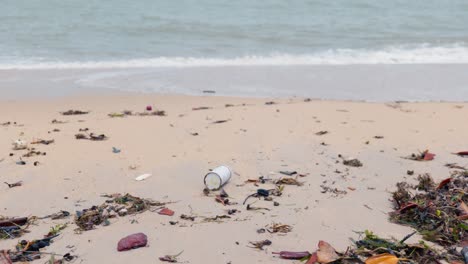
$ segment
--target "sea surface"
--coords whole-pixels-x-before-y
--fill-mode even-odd
[[[135,1],[121,0],[104,1],[100,0],[0,0],[0,70],[55,69],[118,69],[141,68],[180,68],[226,66],[290,66],[299,65],[452,64],[468,64],[468,0],[293,0],[173,0],[139,0]],[[456,89],[467,89],[468,86],[458,85]],[[130,88],[138,90],[137,86]]]

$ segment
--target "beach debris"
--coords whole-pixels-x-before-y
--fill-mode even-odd
[[[22,155],[24,157],[42,156],[44,156],[48,153],[44,152],[43,152],[35,150],[35,148],[30,148],[28,152]]]
[[[292,226],[286,224],[276,223],[272,223],[266,230],[270,233],[288,233],[292,231]]]
[[[190,216],[183,214],[179,216],[181,217],[180,218],[184,220],[195,221],[196,216]]]
[[[221,196],[222,195],[216,195],[215,197],[215,201],[222,204],[222,205],[227,206],[225,205],[230,205],[229,199]]]
[[[25,217],[22,217],[18,218],[10,218],[8,219],[0,218],[0,239],[4,239],[15,238],[19,237],[26,233],[30,223],[36,219],[33,217],[29,218]],[[21,226],[26,226],[24,227]]]
[[[253,242],[249,242],[251,248],[255,248],[261,250],[266,246],[270,246],[272,243],[273,242],[267,239],[265,240],[257,241]]]
[[[468,156],[468,151],[460,151],[453,154],[464,157]]]
[[[304,184],[296,179],[292,178],[281,178],[275,182],[275,184],[280,185],[292,185],[301,186]]]
[[[281,251],[279,252],[272,252],[272,254],[275,254],[280,256],[280,258],[284,259],[301,260],[311,256],[310,252],[306,251],[297,252],[289,251]]]
[[[126,251],[134,249],[141,247],[145,247],[147,244],[147,236],[143,233],[137,233],[125,237],[123,238],[118,242],[117,249],[119,252],[124,251]]]
[[[277,103],[273,101],[269,101],[264,103],[266,104],[264,105],[272,105],[277,104]]]
[[[231,217],[227,215],[217,215],[214,217],[204,217],[203,221],[206,222],[222,222],[223,219],[230,219]]]
[[[268,197],[270,194],[270,190],[262,189],[257,189],[257,191],[255,193],[248,195],[245,199],[243,203],[244,206],[245,204],[249,198],[254,197]]]
[[[297,172],[295,171],[279,171],[280,173],[285,175],[290,176],[297,174]]]
[[[53,214],[47,215],[43,217],[42,217],[38,219],[42,219],[51,218],[53,220],[63,219],[68,217],[70,216],[70,212],[62,210],[58,212]]]
[[[449,163],[445,164],[445,166],[451,169],[454,169],[467,170],[467,168],[463,166],[461,166],[456,163]]]
[[[429,150],[426,150],[417,154],[416,153],[412,153],[412,154],[406,157],[404,157],[402,158],[418,161],[428,161],[433,160],[436,155],[432,153],[429,152]]]
[[[157,212],[159,213],[157,214],[169,216],[173,216],[174,215],[174,211],[170,210],[172,209],[165,208],[163,208]]]
[[[50,122],[53,124],[63,124],[67,123],[67,121],[63,121],[55,119],[54,119]]]
[[[40,144],[47,145],[51,144],[55,142],[56,141],[52,139],[50,140],[39,139],[32,141],[31,144]]]
[[[382,139],[385,137],[383,136],[377,135],[373,137],[376,139]]]
[[[12,144],[13,144],[13,150],[23,150],[28,148],[28,145],[26,141],[24,140],[19,139],[15,140]]]
[[[61,112],[61,114],[66,116],[71,115],[81,115],[88,114],[89,112],[89,111],[73,110],[67,110],[69,111]]]
[[[111,198],[99,206],[93,206],[87,209],[77,211],[74,219],[75,223],[78,227],[77,232],[91,230],[97,225],[109,225],[110,223],[108,219],[127,215],[140,213],[149,210],[153,207],[158,207],[165,206],[166,203],[159,202],[148,199],[144,199],[128,194],[123,195],[121,194],[115,194],[111,195],[104,195],[104,197]]]
[[[362,167],[363,165],[361,161],[357,159],[353,158],[354,159],[343,159],[343,164],[347,166],[356,167]]]
[[[409,176],[414,175],[414,170],[407,170],[407,175],[411,175]]]
[[[147,105],[149,106],[146,106],[145,110],[146,108],[146,111],[152,111],[153,109],[151,105]]]
[[[461,250],[461,254],[463,257],[465,264],[468,263],[468,246],[466,246]]]
[[[145,174],[140,175],[135,178],[136,181],[142,181],[152,176],[152,174],[147,173]]]
[[[326,242],[321,240],[318,244],[318,250],[316,251],[317,257],[317,261],[320,263],[330,263],[335,261],[340,258],[339,257],[335,250],[330,244]]]
[[[347,193],[347,191],[345,190],[339,190],[339,189],[335,187],[335,188],[327,186],[322,184],[320,186],[322,189],[321,193],[332,193],[336,196],[342,195],[346,195]]]
[[[20,158],[20,160],[15,163],[18,165],[26,165],[26,162],[24,161]]]
[[[112,152],[115,154],[117,154],[121,152],[121,149],[115,148],[117,147],[112,147]]]
[[[47,235],[45,235],[45,237],[49,237],[54,236],[58,234],[68,226],[68,224],[64,223],[66,224],[58,224],[50,228],[50,229]]]
[[[428,174],[418,177],[419,185],[413,186],[406,183],[397,183],[397,189],[393,194],[393,198],[395,205],[395,211],[390,214],[390,218],[393,222],[413,227],[427,240],[438,244],[445,247],[456,245],[463,241],[468,240],[468,226],[464,221],[468,212],[466,209],[466,203],[468,203],[468,195],[465,190],[468,190],[468,176],[463,174],[454,174],[452,177],[442,180],[437,186],[430,176]],[[416,193],[411,192],[416,189],[420,191]]]
[[[212,107],[207,107],[203,106],[201,107],[193,107],[192,110],[194,111],[201,110],[205,110],[212,109]]]
[[[230,119],[226,119],[224,120],[217,120],[212,122],[212,124],[218,124],[225,123],[229,121],[230,121]]]
[[[97,134],[93,133],[87,134],[77,133],[79,134],[75,134],[75,138],[78,139],[82,139],[94,141],[102,141],[108,139],[108,137],[104,134]]]
[[[395,255],[388,253],[383,253],[383,254],[372,256],[366,259],[365,264],[398,264],[399,260]]]
[[[136,115],[141,116],[166,116],[166,112],[163,110],[155,110],[155,111],[139,113],[134,114]]]
[[[164,262],[168,262],[175,263],[179,262],[179,260],[177,258],[185,252],[183,250],[177,254],[173,255],[165,255],[164,257],[160,257],[159,260]]]
[[[328,134],[329,132],[325,130],[321,130],[323,131],[316,132],[315,135],[321,136],[322,135]]]
[[[210,190],[215,190],[219,189],[223,186],[229,181],[232,176],[232,172],[230,168],[226,166],[222,165],[217,167],[206,174],[204,178],[204,183],[206,187]]]
[[[204,90],[201,92],[206,93],[213,94],[217,92],[213,90]]]
[[[52,241],[52,239],[58,236],[58,233],[57,235],[46,237],[42,239],[35,240],[29,241],[23,240],[19,242],[16,246],[16,251],[9,250],[8,253],[11,262],[27,262],[35,260],[40,259],[42,254],[47,254],[39,250],[50,245]]]
[[[22,186],[22,181],[18,181],[18,182],[11,183],[5,182],[4,183],[10,188]]]

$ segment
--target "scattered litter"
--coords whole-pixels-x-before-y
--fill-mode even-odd
[[[248,243],[252,245],[251,248],[255,248],[261,250],[263,250],[263,247],[268,246],[269,246],[273,243],[270,240],[266,239],[267,240],[263,240],[254,242],[250,242]]]
[[[147,105],[149,106],[146,106],[146,111],[152,111],[153,109],[151,105]]]
[[[26,141],[19,139],[13,142],[13,150],[23,150],[28,148],[28,145]]]
[[[208,93],[213,94],[217,92],[213,90],[204,90],[201,92],[206,93]]]
[[[361,161],[357,159],[343,159],[343,164],[347,166],[356,167],[362,167],[363,165]]]
[[[418,161],[428,161],[433,160],[436,155],[434,154],[429,152],[429,150],[424,150],[426,151],[421,152],[418,154],[413,153],[409,156],[405,157],[402,158]]]
[[[224,123],[230,121],[230,119],[225,119],[227,120],[218,120],[211,123],[213,124],[219,124]]]
[[[302,186],[303,184],[304,183],[300,182],[293,178],[282,178],[277,181],[276,182],[277,185],[291,185]]]
[[[66,121],[56,120],[58,119],[54,119],[50,122],[53,124],[63,124],[68,123]]]
[[[206,174],[204,178],[204,183],[206,187],[210,190],[215,190],[219,189],[227,183],[230,179],[232,175],[232,172],[230,168],[226,166],[222,165],[222,166],[217,167],[211,171]]]
[[[145,247],[147,244],[147,237],[145,234],[141,233],[136,233],[123,238],[118,242],[117,249],[120,253],[120,251],[125,251],[135,249],[141,247]]]
[[[266,104],[264,105],[273,105],[277,103],[273,101],[269,101],[264,103]]]
[[[321,136],[322,135],[328,134],[330,132],[326,131],[318,131],[320,132],[316,132],[315,135]]]
[[[20,159],[20,160],[15,163],[18,165],[26,165],[26,162]]]
[[[373,137],[376,139],[383,139],[384,137],[385,136],[380,136],[378,135]]]
[[[160,261],[173,263],[177,263],[178,261],[178,259],[177,258],[185,251],[181,251],[181,252],[175,255],[166,255],[162,257],[159,258]]]
[[[70,216],[70,212],[62,210],[58,212],[50,215],[47,215],[43,217],[39,218],[39,219],[43,219],[50,218],[53,220],[63,219],[68,217]]]
[[[22,186],[22,181],[17,181],[19,182],[11,183],[3,182],[7,185],[8,185],[9,188],[17,187]]]
[[[282,251],[278,252],[272,252],[272,254],[275,254],[280,256],[280,258],[285,259],[301,260],[307,258],[311,255],[310,252],[306,251],[299,252],[285,251]]]
[[[108,139],[108,137],[104,134],[99,134],[99,135],[92,133],[88,134],[84,134],[80,133],[79,134],[75,134],[75,138],[78,139],[84,139],[94,141],[102,141]]]
[[[203,107],[196,107],[192,108],[193,111],[200,110],[204,110],[213,109],[211,107],[207,107],[201,106]]]
[[[92,230],[94,226],[102,224],[109,225],[108,219],[131,214],[141,213],[154,207],[160,207],[165,205],[166,203],[157,202],[149,199],[144,199],[127,194],[126,195],[116,194],[111,195],[104,195],[104,197],[113,198],[98,206],[91,206],[93,207],[81,211],[77,211],[75,217],[75,223],[79,228],[76,232]]]
[[[459,151],[461,152],[453,153],[459,156],[466,157],[464,156],[468,156],[468,151]]]
[[[183,214],[179,217],[184,220],[195,221],[196,216],[190,216]]]
[[[158,214],[162,215],[171,216],[175,215],[174,214],[174,211],[171,210],[167,208],[164,208],[160,210],[159,209]]]
[[[297,174],[297,172],[295,171],[280,171],[280,173],[285,175],[290,176]]]
[[[112,147],[112,152],[116,154],[120,153],[121,151],[121,149],[117,149],[116,147]]]
[[[67,110],[69,111],[61,112],[62,115],[67,115],[65,116],[72,115],[81,115],[88,114],[89,112],[89,111],[73,110]]]
[[[276,223],[272,223],[266,230],[270,233],[288,233],[292,231],[292,226],[286,224]]]
[[[445,164],[445,166],[451,169],[456,169],[467,170],[467,168],[463,166],[458,165],[457,163],[449,163]]]
[[[39,144],[48,145],[54,143],[54,142],[53,138],[52,140],[47,140],[40,139],[36,140],[30,143],[33,144]]]
[[[46,152],[36,151],[35,148],[31,148],[27,153],[23,154],[23,157],[27,157],[40,156],[45,156],[47,153]]]
[[[152,176],[152,174],[143,174],[138,176],[134,179],[137,181],[142,181]]]
[[[148,110],[145,112],[135,112],[135,113],[129,110],[125,110],[121,112],[113,112],[107,115],[112,118],[116,118],[118,117],[120,118],[128,116],[166,116],[166,112],[162,110],[157,110],[151,111],[153,110]]]

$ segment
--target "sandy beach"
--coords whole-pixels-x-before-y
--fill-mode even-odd
[[[272,254],[275,250],[314,251],[319,240],[326,240],[342,252],[351,244],[349,238],[358,238],[356,231],[371,230],[383,236],[400,238],[410,233],[413,229],[389,223],[388,212],[393,210],[390,193],[398,181],[414,182],[418,174],[430,173],[437,182],[449,176],[450,169],[444,166],[447,162],[468,165],[467,160],[451,153],[466,149],[468,103],[373,103],[317,100],[305,101],[301,98],[279,99],[203,96],[120,94],[36,99],[20,99],[0,102],[0,172],[1,182],[22,182],[22,186],[10,188],[5,184],[0,185],[0,215],[5,217],[44,216],[65,210],[73,214],[68,218],[59,220],[39,219],[27,229],[31,231],[20,238],[28,240],[40,238],[54,225],[69,222],[68,227],[43,251],[61,254],[70,253],[78,256],[77,263],[159,263],[158,257],[184,252],[178,258],[183,263],[301,263],[280,259]],[[108,226],[97,226],[92,230],[75,235],[74,212],[105,202],[101,194],[125,193],[162,202],[173,202],[165,206],[176,212],[174,216],[164,216],[152,211],[111,219]],[[246,196],[261,188],[272,188],[273,184],[267,183],[256,186],[245,181],[262,176],[267,179],[278,179],[291,176],[282,175],[278,171],[297,171],[302,186],[285,186],[282,196],[273,198],[279,205],[253,197],[249,202],[269,210],[248,211],[242,203]],[[233,205],[224,206],[203,193],[203,176],[211,169],[219,165],[228,165],[236,172],[225,188]],[[148,247],[117,253],[116,246],[120,238],[136,232],[144,232],[148,237]],[[32,142],[37,139],[54,140],[50,145],[28,145],[47,155],[20,158],[27,150],[11,150],[16,139]],[[147,105],[166,112],[166,116],[142,116],[108,117],[110,113],[123,111],[144,112]],[[293,230],[286,234],[256,233],[257,229],[264,228],[273,223],[291,224]],[[401,158],[427,149],[436,154],[435,160],[419,162]],[[90,129],[86,133],[104,134],[109,138],[104,141],[77,140],[74,135],[86,128]],[[238,209],[237,213],[219,222],[203,222],[203,217],[226,215],[228,209]],[[270,239],[273,244],[262,251],[249,247],[249,242]],[[360,159],[362,167],[344,166],[340,157]],[[13,249],[19,239],[0,240],[0,249]],[[90,111],[87,115],[65,116],[59,113],[70,109]],[[198,216],[194,222],[180,219],[181,214]],[[135,181],[135,177],[145,173],[153,175],[143,181]],[[46,256],[32,263],[45,263]],[[192,110],[198,107],[210,107],[205,110]],[[121,153],[113,153],[113,147],[120,149]],[[408,175],[407,170],[413,170],[415,175]],[[328,187],[337,191],[324,192]],[[323,135],[316,135],[320,131],[328,131]],[[16,165],[22,159],[26,165]],[[52,123],[53,119],[64,123]],[[169,221],[179,222],[172,226]]]

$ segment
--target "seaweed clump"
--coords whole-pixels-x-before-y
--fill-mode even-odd
[[[438,244],[446,248],[459,245],[464,241],[468,240],[467,232],[468,228],[466,221],[468,218],[468,196],[466,192],[468,189],[468,175],[464,172],[452,174],[452,177],[442,180],[437,186],[428,174],[418,177],[419,182],[416,186],[412,186],[406,183],[397,183],[397,191],[393,192],[393,197],[395,205],[395,211],[390,214],[390,217],[393,222],[413,227],[427,240]]]

